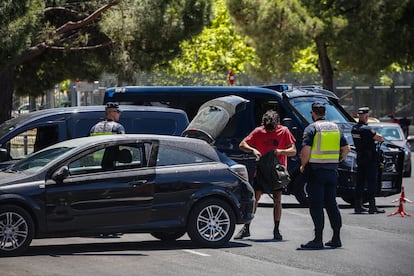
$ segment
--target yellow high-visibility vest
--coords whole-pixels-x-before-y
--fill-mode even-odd
[[[327,121],[317,121],[313,123],[316,129],[316,132],[311,149],[310,158],[309,163],[338,163],[340,155],[340,132],[338,127],[335,123]]]

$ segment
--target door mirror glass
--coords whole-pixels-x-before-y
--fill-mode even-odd
[[[59,169],[53,174],[52,179],[56,181],[57,182],[61,181],[66,178],[70,175],[69,170],[67,166],[64,166]]]

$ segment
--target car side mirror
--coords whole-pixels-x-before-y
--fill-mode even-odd
[[[57,182],[64,181],[62,180],[66,178],[70,175],[69,171],[69,168],[66,166],[64,166],[59,169],[52,175],[52,179],[56,181]]]
[[[8,149],[0,148],[0,162],[1,162],[9,160],[9,155],[7,150]]]

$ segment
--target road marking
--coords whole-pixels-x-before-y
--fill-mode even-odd
[[[187,252],[189,253],[197,255],[207,257],[211,255],[199,252],[192,250],[182,250]]]

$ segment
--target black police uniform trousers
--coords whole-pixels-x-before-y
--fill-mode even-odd
[[[338,171],[335,169],[325,169],[320,168],[316,169],[311,169],[309,173],[308,184],[309,207],[311,216],[315,227],[315,232],[319,232],[322,233],[324,226],[324,209],[325,207],[333,231],[339,231],[342,225],[342,221],[341,216],[336,199],[336,194],[338,178]]]
[[[378,169],[378,163],[374,160],[357,160],[357,164],[358,166],[356,183],[355,192],[355,199],[363,199],[363,194],[365,186],[367,186],[368,199],[374,198],[378,187],[377,179]]]

